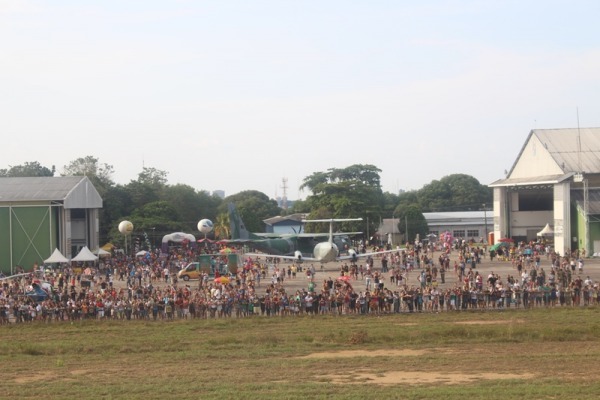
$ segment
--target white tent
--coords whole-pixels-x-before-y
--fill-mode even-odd
[[[52,254],[48,259],[44,260],[44,263],[50,264],[53,263],[68,263],[70,259],[68,259],[56,248]]]
[[[84,246],[80,251],[71,261],[83,262],[88,261],[95,261],[99,258],[93,254],[88,248],[87,246]]]
[[[101,248],[99,248],[95,250],[94,249],[93,254],[100,256],[110,256],[111,254],[111,253]]]
[[[555,235],[554,234],[553,230],[550,226],[548,222],[543,229],[539,232],[538,231],[537,236],[546,237]]]

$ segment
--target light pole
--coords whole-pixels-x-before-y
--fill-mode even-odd
[[[407,215],[405,215],[405,240],[408,244],[408,222]]]
[[[486,243],[487,245],[488,239],[488,233],[487,216],[487,212],[486,203],[483,203],[484,213],[484,218],[485,232],[484,243]]]
[[[393,248],[394,230],[395,222],[395,216],[393,213],[391,235],[390,243],[392,250]]]

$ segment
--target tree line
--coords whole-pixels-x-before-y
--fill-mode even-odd
[[[145,166],[137,177],[126,184],[117,184],[111,179],[115,169],[92,156],[86,156],[72,161],[59,171],[54,166],[46,167],[34,161],[0,170],[0,177],[88,176],[103,199],[103,207],[100,213],[100,241],[120,243],[121,237],[117,228],[120,221],[129,219],[134,225],[134,235],[144,236],[156,244],[166,234],[179,231],[198,234],[197,224],[200,219],[207,218],[215,222],[211,238],[229,238],[229,220],[226,207],[230,202],[234,203],[248,230],[258,232],[265,232],[264,219],[298,213],[306,214],[310,219],[363,217],[363,221],[343,223],[337,229],[347,231],[375,233],[383,218],[393,218],[398,221],[397,228],[402,235],[408,230],[407,240],[412,241],[417,233],[423,236],[429,232],[423,213],[437,211],[470,211],[481,210],[492,203],[492,190],[471,176],[463,174],[449,175],[424,185],[421,189],[398,193],[382,192],[380,178],[381,169],[369,164],[357,164],[342,168],[331,168],[326,171],[315,172],[305,178],[300,188],[309,192],[305,200],[295,201],[290,209],[282,210],[276,201],[260,191],[248,190],[231,195],[223,199],[204,190],[199,190],[185,184],[168,184],[168,172]],[[307,232],[325,231],[328,227],[316,225],[306,225]]]

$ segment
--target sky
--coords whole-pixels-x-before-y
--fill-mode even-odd
[[[450,174],[468,174],[484,185],[505,177],[532,129],[586,127],[600,127],[600,1],[366,0],[75,1],[0,0],[0,131],[4,143],[0,148],[0,169],[35,161],[58,172],[76,158],[92,156],[114,168],[114,182],[124,184],[136,179],[144,167],[166,171],[169,184],[186,184],[198,190],[224,190],[227,196],[246,190],[259,190],[270,197],[283,196],[283,178],[287,179],[287,196],[291,201],[311,194],[298,189],[306,176],[360,163],[379,167],[383,191],[417,190]]]

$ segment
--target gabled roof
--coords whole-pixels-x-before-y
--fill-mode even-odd
[[[4,177],[0,178],[0,203],[31,202],[50,202],[52,201],[63,202],[65,208],[102,208],[102,200],[94,186],[88,178],[84,176],[67,176],[65,177]]]
[[[523,178],[501,179],[494,182],[488,185],[489,187],[512,186],[534,186],[551,185],[559,183],[563,181],[572,177],[574,174],[573,172],[566,174],[545,176],[529,178]]]
[[[600,173],[600,128],[565,128],[563,129],[536,129],[532,130],[527,138],[507,176],[510,177],[532,136],[536,136],[557,164],[565,174],[572,172]]]

